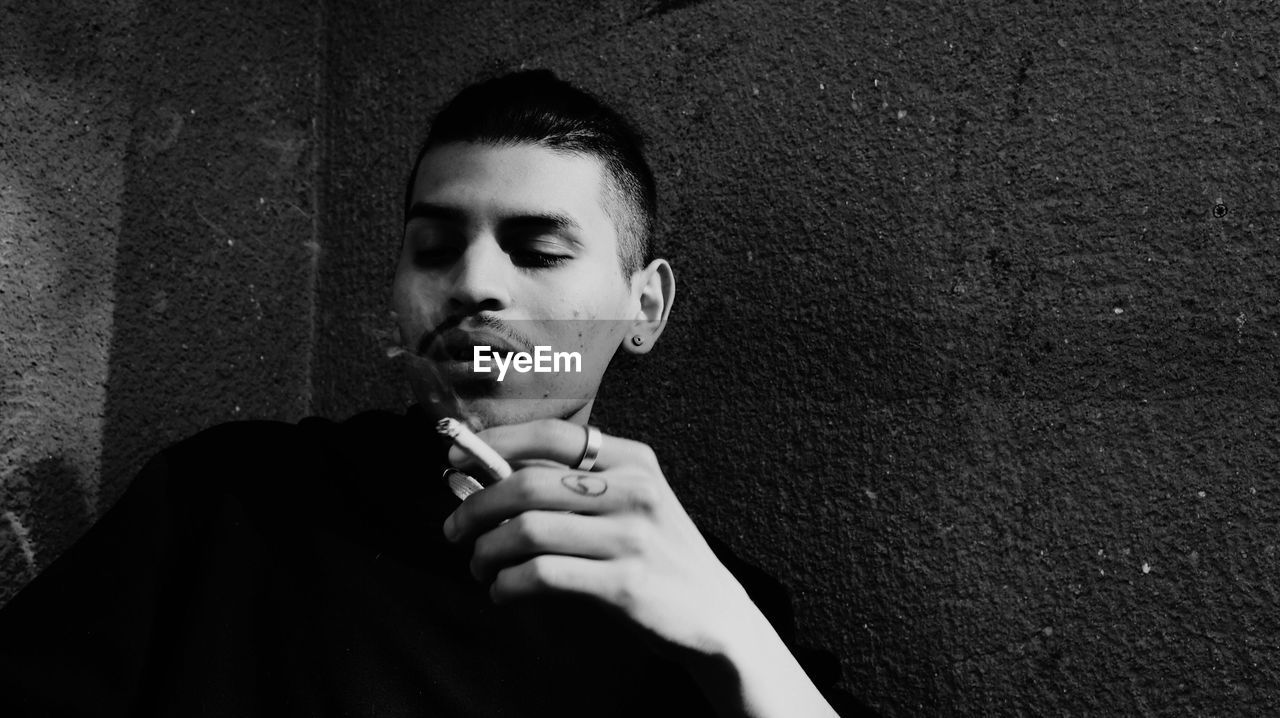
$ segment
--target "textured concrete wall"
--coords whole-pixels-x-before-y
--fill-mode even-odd
[[[72,4],[11,1],[0,7],[0,366],[0,603],[55,557],[113,502],[145,458],[171,441],[218,422],[241,417],[301,418],[309,409],[312,309],[317,251],[314,207],[322,14],[302,1],[217,9],[143,0]]]
[[[137,8],[129,89],[133,110],[117,265],[114,269],[116,297],[105,413],[103,477],[117,489],[157,448],[210,425],[239,418],[300,418],[309,412],[314,289],[319,251],[317,217],[322,13],[304,0],[223,5],[149,0]]]
[[[96,512],[100,485],[99,465],[114,297],[112,278],[119,235],[130,108],[123,67],[104,58],[129,54],[134,1],[72,4],[65,11],[7,3],[0,7],[0,252],[0,462],[0,603],[86,529]],[[72,18],[92,9],[101,14],[92,30]]]
[[[122,169],[98,182],[104,209],[58,209],[57,158],[103,173],[96,156],[62,140],[51,99],[2,108],[7,159],[1,199],[5,304],[3,384],[4,498],[29,532],[74,534],[88,518],[96,479],[93,452],[58,436],[98,431],[117,476],[141,453],[205,424],[246,414],[290,417],[312,407],[334,417],[406,398],[381,352],[403,177],[429,114],[461,83],[496,67],[544,66],[620,102],[649,133],[662,197],[661,236],[681,280],[675,322],[653,355],[617,367],[599,407],[606,428],[652,442],[695,518],[794,586],[805,638],[840,652],[848,685],[890,715],[1265,714],[1280,703],[1277,388],[1280,9],[1268,3],[907,3],[666,1],[405,3],[381,1],[231,13],[110,3],[113,21],[87,20],[43,34],[5,22],[3,91],[25,83],[52,97],[58,72],[76,92],[124,87],[110,98],[63,100],[128,128]],[[64,316],[72,280],[47,268],[38,276],[15,266],[61,266],[113,275],[113,285],[83,285],[113,315]],[[0,550],[11,586],[23,565],[13,529],[0,522]],[[324,252],[316,286],[308,281],[315,216]],[[87,62],[65,69],[58,43],[70,33]],[[138,60],[99,77],[97,57],[122,52]],[[97,227],[93,251],[70,243],[80,235],[57,223]],[[19,18],[55,16],[43,3],[16,7]],[[60,485],[59,500],[40,504],[31,488]]]

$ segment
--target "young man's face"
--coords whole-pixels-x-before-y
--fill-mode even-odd
[[[506,146],[453,142],[432,149],[423,159],[416,175],[403,244],[393,288],[393,303],[405,347],[424,354],[461,396],[464,410],[486,427],[550,417],[585,419],[606,367],[639,313],[642,284],[622,275],[617,227],[608,211],[604,165],[597,157],[553,151],[533,144]],[[476,345],[488,345],[496,351],[535,353],[539,345],[551,352],[577,352],[581,357],[581,372],[563,371],[520,373],[512,364],[500,382],[496,362],[489,361],[490,373],[480,373],[471,360]],[[418,399],[426,401],[426,363],[413,361]]]

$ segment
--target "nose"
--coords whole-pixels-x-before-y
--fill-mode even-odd
[[[510,305],[510,275],[513,268],[508,256],[493,238],[479,237],[470,242],[455,264],[451,277],[451,283],[448,301],[451,313],[469,314],[481,311],[498,311]]]

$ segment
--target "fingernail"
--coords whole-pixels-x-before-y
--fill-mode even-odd
[[[443,525],[443,532],[447,540],[451,541],[455,541],[457,531],[455,519],[453,514],[450,514],[446,519]]]

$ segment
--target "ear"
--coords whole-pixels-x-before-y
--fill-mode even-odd
[[[636,305],[636,314],[622,342],[623,348],[633,354],[645,354],[652,348],[665,327],[675,295],[674,271],[666,259],[656,259],[632,277],[632,295]]]

